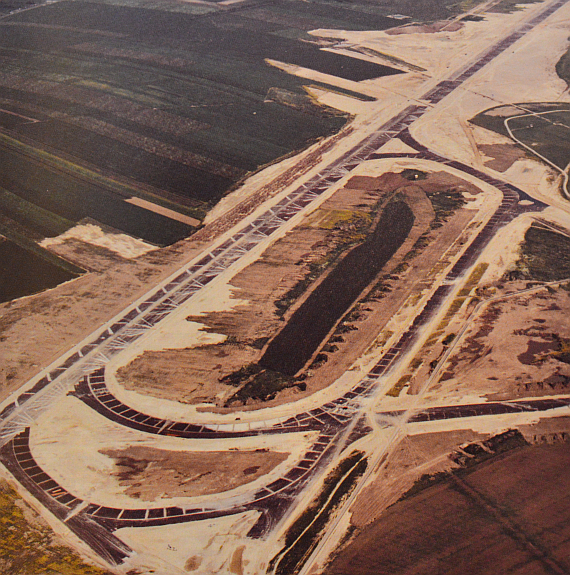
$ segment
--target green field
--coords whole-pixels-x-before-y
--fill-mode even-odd
[[[533,224],[527,231],[519,252],[519,257],[513,270],[506,273],[506,279],[522,279],[542,281],[555,281],[570,278],[570,238],[551,229],[547,229],[539,224]]]
[[[335,133],[348,121],[346,116],[316,104],[303,89],[306,82],[267,64],[266,59],[284,61],[355,81],[401,72],[384,66],[324,51],[306,31],[313,28],[384,29],[398,22],[370,12],[368,4],[342,7],[321,2],[295,2],[284,0],[273,3],[252,3],[222,10],[213,5],[207,14],[187,10],[177,13],[145,7],[65,1],[14,14],[3,21],[0,48],[3,66],[0,76],[0,125],[17,136],[71,156],[78,161],[136,181],[206,211],[243,176],[324,136]],[[360,97],[357,92],[344,91],[347,95]]]
[[[534,154],[541,160],[545,159],[560,170],[566,170],[570,162],[570,103],[550,103],[520,103],[511,105],[499,106],[486,110],[471,119],[472,123],[511,138],[526,151]]]
[[[0,25],[0,133],[10,140],[9,149],[1,149],[0,206],[18,230],[28,229],[30,237],[57,235],[85,217],[159,245],[166,245],[192,233],[193,228],[124,202],[133,195],[200,220],[225,194],[250,173],[341,129],[349,116],[317,104],[305,88],[305,83],[366,101],[372,98],[354,91],[298,78],[266,63],[267,58],[299,65],[356,82],[401,71],[322,50],[318,40],[306,32],[314,28],[383,29],[398,23],[364,1],[342,6],[338,2],[254,1],[230,7],[211,4],[195,5],[173,2],[103,2],[65,1],[37,6],[31,11],[23,0],[10,0],[4,7],[5,16]]]
[[[134,196],[201,221],[220,198],[251,173],[341,129],[350,117],[316,103],[304,84],[363,100],[373,100],[359,92],[356,82],[401,71],[322,50],[318,40],[306,33],[313,28],[384,29],[399,23],[363,1],[346,6],[336,2],[256,1],[231,6],[186,4],[174,1],[106,2],[65,1],[34,6],[29,0],[9,0],[1,3],[0,42],[0,197],[1,223],[10,241],[3,242],[1,264],[5,270],[2,300],[53,286],[48,267],[53,278],[69,279],[65,271],[23,242],[12,243],[15,236],[32,241],[61,234],[86,218],[160,246],[171,244],[191,234],[196,228],[125,201]],[[295,64],[354,81],[355,90],[300,79],[266,63],[267,58]],[[19,290],[16,274],[8,275],[16,259],[33,271],[25,279],[30,285]]]

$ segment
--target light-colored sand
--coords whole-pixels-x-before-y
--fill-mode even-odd
[[[544,418],[544,414],[528,412],[524,413],[489,416],[452,419],[434,422],[425,422],[410,424],[407,429],[408,433],[411,435],[436,432],[448,432],[461,429],[471,430],[477,433],[494,435],[524,425],[534,425]],[[570,408],[565,407],[549,411],[548,418],[568,417],[570,413]]]
[[[507,143],[506,139],[477,128],[466,132],[466,121],[475,114],[494,105],[521,100],[568,99],[560,80],[554,76],[553,65],[564,49],[568,32],[570,5],[490,65],[413,127],[413,134],[435,151],[474,164],[485,159],[473,143]],[[74,398],[64,398],[32,427],[32,449],[38,460],[54,478],[77,495],[107,504],[135,506],[110,475],[112,461],[99,453],[99,449],[119,449],[134,445],[145,445],[173,450],[250,449],[265,448],[283,451],[283,437],[189,442],[174,438],[158,438],[123,428],[102,418]],[[353,124],[356,133],[322,156],[323,164],[338,157],[375,126],[388,119],[444,77],[448,71],[465,62],[506,33],[508,26],[543,7],[537,3],[511,15],[487,15],[484,22],[467,22],[460,31],[390,36],[385,33],[316,31],[327,36],[334,35],[401,58],[426,69],[434,78],[429,81],[421,73],[388,77],[356,84],[341,84],[381,98],[377,103],[351,102],[345,97],[329,93],[318,95],[321,101],[359,115]],[[253,512],[217,520],[169,527],[120,530],[117,534],[139,553],[124,568],[141,567],[145,574],[153,569],[156,575],[231,573],[258,574],[265,571],[266,563],[275,550],[262,540],[249,540],[244,537],[259,515]],[[155,330],[132,354],[148,349],[179,348],[222,337],[203,334],[198,323],[187,323],[184,315],[215,308],[221,293],[222,307],[237,305],[238,294],[232,295],[226,286],[236,269],[215,281],[197,300],[197,307],[182,312]],[[378,358],[381,348],[363,357],[333,385],[309,398],[256,413],[214,417],[219,421],[239,423],[281,417],[319,405],[338,396],[362,376],[361,366]],[[410,434],[467,428],[487,434],[539,419],[535,414],[508,416],[409,425]],[[555,188],[548,171],[530,159],[516,162],[504,176],[530,192],[555,200]],[[119,390],[126,402],[160,416],[212,420],[214,414],[197,414],[183,407]],[[211,221],[299,159],[289,159],[254,176],[239,191],[225,199],[211,215]],[[512,259],[515,250],[494,244],[485,255],[490,259],[489,277],[496,277],[501,266]],[[287,449],[292,455],[277,469],[289,467],[308,444],[306,436],[287,436]],[[469,389],[460,393],[440,393],[437,401],[466,403],[481,400],[481,394]],[[488,202],[479,204],[478,222],[482,224],[498,204],[498,193],[484,185]],[[523,231],[523,219],[506,228],[502,242],[514,241]],[[380,404],[398,409],[411,405],[415,398],[405,395]],[[245,267],[257,258],[268,242],[239,263]],[[287,69],[311,80],[324,79],[310,71]],[[307,171],[291,189],[321,170],[322,164]],[[404,328],[409,315],[403,313],[393,326],[396,331]],[[427,165],[401,161],[390,165],[422,168]],[[247,496],[248,489],[231,491],[237,501]],[[359,173],[373,173],[376,165],[369,163]],[[27,360],[29,364],[45,361],[32,355]],[[60,339],[60,346],[69,347],[70,337]],[[23,333],[32,332],[34,325],[28,322]],[[556,214],[560,221],[567,217],[560,209]],[[283,229],[283,233],[299,222],[299,218]],[[19,358],[10,351],[15,366]],[[552,415],[569,413],[567,408]],[[46,357],[55,358],[53,348]],[[42,334],[50,333],[47,325]]]
[[[236,550],[245,545],[244,557],[241,563],[244,575],[255,575],[248,567],[250,563],[247,556],[253,552],[263,553],[263,540],[250,539],[245,536],[254,525],[260,514],[254,511],[244,513],[191,523],[158,527],[136,528],[125,528],[117,531],[116,535],[125,542],[139,554],[126,563],[125,569],[132,565],[143,569],[143,574],[152,573],[156,575],[188,575],[188,573],[199,575],[238,575],[237,570],[229,571]]]
[[[227,338],[223,335],[202,331],[203,325],[197,322],[187,320],[188,315],[197,316],[208,312],[228,310],[245,302],[233,297],[233,288],[227,284],[218,286],[214,297],[205,297],[201,294],[182,305],[162,321],[112,359],[107,368],[109,373],[127,364],[145,351],[152,350],[189,348],[201,345],[220,343]]]
[[[559,184],[561,180],[561,176],[550,167],[537,160],[528,158],[524,158],[517,161],[507,170],[503,173],[503,177],[535,197],[549,204],[568,208],[568,202],[562,199],[559,191]]]
[[[205,291],[204,298],[189,304],[153,329],[146,335],[112,360],[107,368],[107,383],[112,393],[126,404],[146,413],[175,420],[207,423],[214,422],[232,424],[239,420],[239,425],[254,421],[271,421],[316,407],[320,404],[338,396],[340,390],[353,383],[358,373],[372,366],[382,352],[382,347],[375,346],[364,356],[355,362],[353,369],[335,383],[311,396],[300,399],[294,390],[283,392],[278,402],[273,402],[272,406],[260,409],[255,412],[237,410],[232,414],[223,415],[196,411],[196,406],[180,404],[171,400],[153,397],[127,390],[117,382],[115,374],[116,369],[127,364],[145,350],[154,350],[190,347],[205,343],[216,343],[226,337],[219,334],[209,334],[199,330],[199,324],[193,324],[189,327],[186,318],[191,312],[198,314],[209,310],[214,311],[229,310],[241,301],[230,299],[233,288],[220,282],[216,290],[209,294]],[[369,161],[355,169],[352,176],[364,175],[368,177],[377,177],[389,171],[398,172],[411,167],[426,171],[441,171],[443,166],[437,163],[404,158]],[[469,203],[467,207],[480,210],[474,221],[484,221],[498,205],[499,195],[495,189],[453,169],[445,168],[449,172],[480,187],[485,192],[476,196],[467,193]],[[396,332],[403,328],[414,312],[414,308],[409,308],[389,323],[389,329]],[[223,276],[226,282],[230,282],[233,275],[229,272]],[[175,336],[182,325],[181,335],[189,338]]]
[[[411,129],[412,135],[429,147],[445,156],[459,159],[470,164],[476,164],[481,152],[473,144],[466,130],[470,130],[477,143],[487,144],[512,142],[504,137],[468,124],[468,120],[483,110],[499,105],[529,101],[570,101],[566,83],[556,75],[555,64],[567,48],[569,30],[570,6],[566,5],[557,14],[556,18],[550,18],[518,42],[494,61],[492,65],[486,67],[476,74],[413,125]],[[542,174],[544,169],[538,161],[524,159],[517,162],[502,176],[532,193],[539,192],[541,179],[531,166],[539,164]],[[553,197],[553,187],[550,181],[548,196]],[[500,23],[506,16],[497,15],[496,24]],[[481,36],[482,46],[489,40]],[[548,42],[543,41],[548,34]],[[519,18],[523,12],[513,18]],[[515,20],[509,18],[509,24]],[[495,16],[488,16],[491,21]],[[537,9],[530,7],[526,10]]]
[[[167,217],[173,220],[188,224],[192,226],[196,226],[200,224],[200,220],[181,214],[180,213],[148,201],[137,197],[133,197],[126,200],[125,201],[132,204]]]
[[[481,284],[490,283],[499,280],[504,274],[507,269],[518,259],[520,243],[524,240],[524,235],[534,220],[535,214],[525,214],[520,216],[506,226],[500,229],[488,245],[481,256],[481,260],[489,264],[487,269],[481,280]]]
[[[152,447],[169,451],[187,451],[198,452],[265,449],[289,453],[288,458],[265,476],[224,493],[192,497],[156,497],[157,505],[176,505],[187,507],[202,504],[210,506],[223,506],[248,500],[249,493],[280,477],[300,460],[313,434],[289,434],[285,445],[283,435],[266,435],[242,438],[213,440],[209,439],[191,440],[147,434],[118,425],[101,416],[78,399],[71,397],[64,397],[48,412],[41,416],[31,430],[31,450],[38,464],[54,479],[73,494],[85,500],[104,505],[131,508],[146,508],[154,504],[125,495],[125,487],[120,485],[118,478],[112,475],[114,468],[114,459],[101,453],[109,450],[126,449],[130,446]]]
[[[418,152],[397,138],[395,138],[390,140],[379,149],[378,152],[384,154],[388,154],[395,153],[393,154],[404,153],[416,153]]]
[[[386,31],[344,31],[325,29],[313,30],[311,34],[321,37],[344,39],[347,43],[367,47],[382,53],[393,56],[425,69],[434,76],[443,74],[460,66],[462,62],[467,62],[480,50],[492,43],[496,38],[504,32],[505,25],[510,25],[524,17],[526,11],[537,10],[537,6],[531,6],[519,12],[511,14],[486,14],[483,22],[464,22],[460,30],[452,31],[444,31],[432,33],[418,31],[407,34],[394,35]],[[386,84],[391,80],[383,79]]]
[[[71,239],[74,239],[108,249],[127,259],[135,258],[140,256],[157,248],[156,247],[141,240],[122,233],[109,233],[105,232],[98,226],[94,224],[79,224],[56,237],[44,239],[40,244],[43,247],[47,248],[61,244]]]

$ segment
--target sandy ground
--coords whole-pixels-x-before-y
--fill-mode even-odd
[[[156,249],[156,247],[141,240],[124,234],[110,233],[104,231],[100,226],[93,224],[80,224],[75,226],[66,232],[54,238],[47,238],[40,242],[41,246],[47,248],[61,244],[71,239],[76,240],[104,248],[113,252],[124,258],[133,259],[145,254],[150,251]]]
[[[363,489],[361,495],[351,509],[351,524],[358,528],[362,528],[377,518],[388,507],[398,500],[402,493],[407,491],[422,474],[431,474],[451,469],[455,466],[448,456],[459,444],[472,442],[486,437],[468,429],[448,432],[421,433],[404,437],[391,453],[378,474],[368,486]]]
[[[147,351],[155,351],[165,349],[182,349],[212,344],[222,343],[226,339],[226,335],[204,331],[205,324],[186,319],[190,316],[198,318],[209,313],[227,311],[247,303],[246,301],[234,296],[235,291],[231,285],[219,285],[215,291],[216,297],[205,297],[202,293],[182,305],[156,326],[150,329],[147,333],[114,357],[109,365],[110,372],[119,367],[127,365],[135,358]]]
[[[325,573],[332,575],[350,572],[358,575],[379,574],[429,573],[441,571],[454,575],[464,574],[523,573],[544,574],[551,572],[551,566],[556,565],[560,573],[567,572],[567,516],[568,480],[564,473],[570,454],[569,444],[565,441],[551,445],[528,446],[512,450],[475,467],[468,473],[456,475],[446,481],[427,488],[387,509],[380,519],[359,535]]]
[[[279,417],[286,417],[296,412],[317,407],[321,403],[325,403],[359,380],[359,373],[376,362],[383,346],[375,345],[342,377],[333,385],[304,399],[286,392],[285,397],[277,403],[271,402],[256,414],[237,411],[235,415],[229,414],[225,415],[221,414],[213,418],[213,414],[198,412],[191,406],[185,406],[157,397],[147,397],[118,385],[111,370],[108,371],[107,379],[113,393],[126,403],[144,412],[178,420],[207,422],[212,420],[229,422],[259,420],[274,421]],[[391,165],[384,162],[369,162],[361,172],[372,175],[383,173],[388,166],[397,169],[414,166],[420,169],[439,169],[439,165],[427,163],[418,164],[407,161],[399,160]],[[474,198],[480,198],[474,203],[483,208],[476,218],[477,221],[484,221],[495,207],[499,195],[491,188],[484,186],[486,193]],[[421,305],[421,300],[416,299],[413,306],[407,305],[403,311],[397,314],[389,327],[393,332],[403,327],[416,307]],[[459,256],[456,249],[446,259],[448,266]],[[160,346],[164,334],[158,337],[149,334],[149,340],[153,339]],[[446,267],[436,266],[440,275]],[[167,352],[163,357],[168,363],[168,355],[175,352]],[[219,352],[225,353],[221,345]],[[183,354],[188,353],[181,350],[177,353]],[[212,314],[213,319],[217,314]]]
[[[160,251],[158,255],[147,254],[129,264],[118,266],[118,274],[115,269],[105,271],[101,277],[87,276],[51,291],[1,306],[2,349],[3,367],[1,384],[6,393],[22,384],[34,374],[91,331],[95,325],[99,325],[181,263],[190,259],[204,245],[199,242],[214,236],[200,232],[198,236],[175,247]],[[359,43],[389,54],[394,53],[403,59],[424,67],[432,74],[446,70],[447,66],[460,64],[457,54],[473,57],[473,45],[482,46],[504,28],[506,22],[513,22],[523,17],[525,12],[521,11],[510,15],[487,15],[485,22],[468,22],[458,32],[442,32],[429,35],[429,50],[423,34],[389,36],[383,32],[365,33],[337,32],[337,36],[346,36],[348,42]],[[298,157],[288,159],[269,167],[248,179],[242,187],[222,201],[206,220],[210,223],[236,206],[238,202],[246,200],[269,181],[301,164],[316,152],[318,160],[326,161],[350,148],[357,130],[364,133],[403,106],[412,94],[424,91],[425,77],[418,74],[404,74],[360,83],[359,89],[373,84],[383,94],[378,103],[358,103],[360,110],[351,110],[358,114],[353,123],[353,135],[348,129],[345,136],[338,141],[334,149],[318,152],[322,144],[317,144]],[[548,51],[547,63],[552,64],[562,48],[565,38],[563,18],[554,37],[560,48]],[[536,88],[552,84],[551,71],[548,78],[537,76],[537,81],[530,83]],[[97,253],[80,244],[66,250],[70,253],[91,251],[97,260]],[[319,169],[303,167],[292,172],[308,177]],[[89,294],[104,294],[104,301],[95,300]],[[314,33],[329,36],[335,31],[315,31]],[[295,180],[284,178],[282,185],[287,185]],[[458,49],[463,45],[472,47],[464,51]],[[540,66],[535,66],[532,73],[538,74]],[[103,273],[103,263],[95,271]],[[436,121],[431,125],[443,125],[443,121]],[[538,6],[532,5],[525,10],[534,10]],[[544,54],[545,50],[537,49],[536,54]],[[160,260],[161,269],[153,267]],[[441,134],[435,132],[433,137],[439,139]],[[489,107],[486,99],[481,108]],[[141,281],[133,281],[136,273]],[[83,255],[82,260],[88,260],[89,256]],[[459,148],[454,144],[454,153]],[[325,97],[337,98],[330,94]]]
[[[338,218],[362,218],[381,195],[377,191],[355,190],[348,189],[337,192],[291,232],[272,246],[257,260],[231,278],[231,285],[220,286],[216,292],[216,300],[206,302],[200,307],[193,303],[176,313],[177,318],[169,319],[115,361],[112,365],[126,366],[129,359],[139,356],[132,364],[119,370],[118,374],[121,381],[131,391],[143,392],[150,386],[151,393],[160,397],[194,403],[212,403],[220,393],[226,397],[236,389],[219,383],[219,378],[258,358],[261,350],[251,347],[256,339],[273,335],[283,324],[275,314],[274,302],[296,284],[308,270],[311,261],[324,257],[331,243],[343,239],[332,227]],[[210,332],[220,332],[232,337],[232,343],[219,345],[223,339],[200,342],[201,347],[187,343],[186,348],[174,353],[162,336],[187,321],[188,317],[203,320]],[[166,349],[160,353],[139,355],[150,346],[154,349]],[[240,299],[223,298],[223,289],[228,294],[235,293]],[[214,347],[205,347],[204,343],[219,343]],[[361,204],[369,208],[355,208]]]
[[[133,557],[131,564],[145,573],[153,573],[157,575],[185,575],[192,573],[198,575],[216,574],[227,575],[239,575],[252,572],[249,567],[251,562],[250,556],[261,552],[263,542],[252,540],[246,537],[247,532],[253,527],[259,516],[258,512],[249,512],[218,519],[164,527],[128,528],[118,530],[115,534],[141,555]]]
[[[428,399],[434,400],[441,395],[447,398],[466,391],[484,396],[491,400],[501,400],[527,397],[566,394],[570,391],[570,365],[559,360],[555,354],[559,347],[559,338],[570,338],[570,330],[566,319],[570,311],[570,298],[567,291],[559,289],[553,293],[543,290],[536,293],[516,297],[490,304],[474,321],[445,366],[438,384],[433,386]],[[527,282],[510,282],[508,291],[524,288]]]
[[[44,292],[1,305],[0,310],[0,396],[4,398],[88,335],[99,325],[110,319],[148,291],[151,286],[173,273],[180,265],[198,254],[203,245],[187,241],[163,250],[150,252],[138,258],[129,260],[102,248],[94,248],[82,242],[74,243],[72,249],[82,251],[79,266],[84,259],[94,270],[76,279]]]
[[[172,247],[133,258],[101,248],[96,252],[76,238],[54,247],[97,260],[92,273],[48,292],[0,306],[2,393],[4,397],[74,344],[184,263],[191,260],[218,232],[228,230],[227,223]],[[564,85],[554,75],[553,66],[567,44],[570,5],[563,8],[539,33],[530,35],[467,84],[418,122],[412,133],[436,151],[481,167],[509,152],[484,146],[508,145],[508,140],[466,124],[468,119],[485,108],[523,98],[531,100],[568,100]],[[327,162],[350,148],[354,141],[436,82],[436,77],[468,60],[526,14],[541,8],[537,3],[511,15],[487,15],[485,22],[467,22],[459,31],[391,36],[383,32],[337,32],[337,36],[398,57],[423,68],[435,78],[429,81],[423,73],[387,77],[359,84],[353,88],[383,98],[377,103],[356,102],[332,93],[319,95],[322,101],[358,115],[349,134],[334,147],[318,155],[318,161]],[[64,398],[32,427],[32,449],[40,465],[67,489],[86,498],[135,507],[137,500],[128,496],[113,473],[114,461],[100,450],[128,450],[135,446],[185,453],[189,444],[183,440],[150,437],[112,424],[73,398]],[[247,540],[245,536],[258,517],[254,512],[212,521],[168,527],[120,530],[117,534],[139,553],[126,566],[162,575],[177,573],[262,573],[270,554],[262,541]],[[399,477],[403,486],[424,470],[437,469],[448,442],[433,442],[428,450],[423,439],[410,438],[393,459],[394,478],[370,485],[379,500],[372,506],[366,497],[360,498],[360,522],[367,523],[366,507],[381,510],[386,502],[394,500]],[[220,341],[223,336],[203,332],[200,321],[188,322],[180,314],[171,324],[176,335],[165,329],[153,344],[149,339],[137,352],[167,348],[175,349]],[[550,171],[533,160],[521,158],[503,173],[510,181],[559,206]],[[485,434],[512,424],[509,418],[482,418],[462,422],[469,431],[461,431],[457,422],[419,424],[409,431],[420,436],[449,431],[450,443],[469,440],[473,433]],[[207,222],[228,213],[241,201],[249,199],[270,180],[293,168],[299,159],[292,157],[255,175],[211,213]],[[362,376],[358,366],[327,389],[293,405],[282,405],[256,414],[256,419],[277,417],[327,401]],[[262,449],[283,453],[282,439],[266,437],[230,442],[191,442],[192,453],[238,449],[244,452]],[[483,380],[474,387],[462,380],[463,389],[436,389],[427,402],[467,401],[497,392]],[[557,330],[567,328],[552,316],[545,300],[529,301],[521,314],[516,307],[498,317],[525,317],[520,329],[543,325],[533,320],[557,321]],[[159,414],[176,414],[193,420],[194,413],[183,407],[123,390],[125,401]],[[308,438],[289,435],[286,450],[291,454],[272,473],[288,468],[300,457]],[[219,289],[228,311],[233,306],[231,293],[219,282],[205,295],[201,305],[214,300]],[[495,262],[489,253],[489,274],[497,273],[514,258],[510,244]],[[496,206],[497,194],[483,185],[488,203],[482,206],[478,222]],[[502,241],[514,241],[523,234],[522,223],[517,222]],[[293,183],[295,176],[291,175],[266,193],[277,194]],[[320,167],[299,167],[299,183],[318,171]],[[395,409],[409,405],[410,395],[387,400]],[[256,480],[223,495],[241,498]],[[526,413],[516,424],[530,425],[538,416]],[[560,209],[550,216],[564,222],[568,216]],[[191,501],[217,501],[219,496],[199,496]],[[311,79],[320,79],[301,70],[295,72]],[[302,155],[305,159],[318,149],[317,145]],[[315,32],[326,37],[336,33],[328,30]],[[528,351],[525,343],[518,343],[522,355]],[[66,469],[62,468],[61,453],[66,453]],[[188,498],[168,499],[185,504]],[[221,419],[235,420],[235,416],[217,416]],[[259,256],[259,250],[243,266]],[[524,370],[539,368],[522,364]],[[211,420],[212,414],[198,414]],[[377,169],[369,164],[362,170]]]
[[[448,30],[430,33],[429,29],[426,34],[416,29],[415,32],[395,35],[389,31],[374,32],[368,31],[358,32],[323,29],[312,31],[313,35],[344,40],[348,43],[371,48],[383,54],[390,55],[425,69],[432,76],[442,75],[468,61],[480,50],[494,41],[498,35],[503,33],[506,25],[511,25],[525,17],[525,10],[536,10],[538,6],[531,6],[517,13],[509,14],[486,14],[483,22],[464,22],[459,30]],[[389,85],[393,77],[382,79],[382,85]]]
[[[556,75],[555,64],[567,48],[569,30],[570,6],[566,5],[555,16],[540,26],[540,33],[528,34],[491,66],[482,70],[444,100],[437,108],[426,114],[412,126],[412,134],[424,144],[443,155],[460,159],[470,164],[487,167],[501,172],[503,177],[538,197],[557,202],[559,196],[553,181],[558,175],[534,159],[522,156],[509,167],[505,162],[505,155],[510,155],[512,162],[514,152],[505,151],[502,155],[502,161],[493,162],[489,145],[500,144],[513,144],[510,140],[468,123],[469,119],[484,109],[513,102],[570,101],[567,84]],[[488,15],[489,20],[495,18],[497,25],[504,21],[505,15]],[[544,35],[548,35],[548,43],[544,42]],[[469,28],[471,24],[479,25],[484,23],[467,23]],[[527,11],[537,8],[530,6]]]
[[[250,492],[280,477],[299,461],[307,448],[310,435],[289,434],[285,446],[282,436],[262,436],[242,438],[213,440],[209,439],[193,440],[150,435],[117,425],[98,414],[79,400],[72,397],[65,397],[51,410],[43,415],[32,429],[30,442],[31,450],[37,462],[48,474],[69,491],[82,499],[103,505],[131,508],[145,508],[149,506],[150,494],[154,494],[152,501],[162,505],[192,506],[202,503],[209,506],[225,506],[230,501],[237,503],[247,498]],[[199,489],[192,493],[173,490],[169,493],[159,488],[147,491],[145,498],[134,497],[116,475],[115,459],[107,454],[149,448],[157,449],[164,453],[170,452],[179,459],[185,455],[197,457],[202,453],[208,454],[223,451],[229,454],[236,453],[244,470],[258,463],[247,464],[249,454],[253,455],[252,461],[257,461],[259,450],[269,450],[268,459],[274,461],[270,472],[261,478],[256,472],[246,476],[249,481],[240,485],[220,484],[215,475],[209,477],[202,495]],[[235,471],[234,466],[227,467],[228,461],[221,460],[211,468],[219,465],[219,474]],[[188,479],[195,475],[189,466],[186,471]],[[280,462],[280,454],[286,454],[286,459]],[[61,457],[62,453],[66,453],[64,466]]]

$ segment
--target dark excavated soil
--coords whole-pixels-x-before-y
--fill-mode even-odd
[[[336,323],[348,310],[362,292],[367,287],[406,239],[414,223],[414,214],[405,202],[393,202],[386,207],[372,235],[362,244],[352,249],[311,294],[292,316],[284,327],[270,343],[260,361],[262,367],[290,375],[297,373],[307,362]]]

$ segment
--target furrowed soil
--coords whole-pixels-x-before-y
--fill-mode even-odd
[[[417,481],[424,475],[435,475],[439,473],[449,471],[456,466],[448,457],[458,445],[476,442],[486,437],[473,431],[467,429],[448,432],[437,432],[405,436],[389,455],[387,460],[381,471],[374,481],[364,489],[361,495],[355,502],[351,509],[351,525],[358,529],[363,529],[371,524],[381,516],[384,511],[397,502],[402,495],[412,488]]]
[[[518,575],[566,573],[570,570],[568,541],[569,537],[570,482],[566,469],[570,462],[570,444],[566,442],[519,447],[488,459],[484,462],[443,477],[433,484],[391,506],[375,521],[358,534],[325,570],[326,575],[432,574],[438,572],[454,575],[513,573]]]
[[[305,91],[306,81],[267,64],[269,59],[311,68],[337,78],[357,82],[403,72],[393,67],[321,49],[332,42],[313,38],[306,31],[321,28],[382,30],[399,23],[366,5],[329,8],[327,2],[298,3],[281,0],[274,5],[200,6],[180,3],[174,13],[170,4],[159,9],[135,2],[128,5],[95,4],[81,1],[42,5],[3,17],[0,53],[5,65],[0,75],[0,131],[16,140],[28,143],[40,153],[49,152],[114,178],[126,178],[181,209],[190,206],[199,219],[246,175],[339,131],[349,121],[349,115],[320,104]],[[50,173],[20,151],[17,157],[4,158],[15,173],[22,161],[28,168],[31,181],[0,181],[4,187],[57,215],[77,221],[76,211],[164,246],[191,234],[193,229],[140,210],[110,196],[104,202],[112,211],[102,209],[97,185],[84,185],[77,191],[60,184],[61,174]],[[34,195],[34,177],[51,184],[62,200],[51,206],[42,205],[44,198]],[[360,98],[359,91],[345,91],[346,96]],[[316,87],[335,89],[319,81]]]

